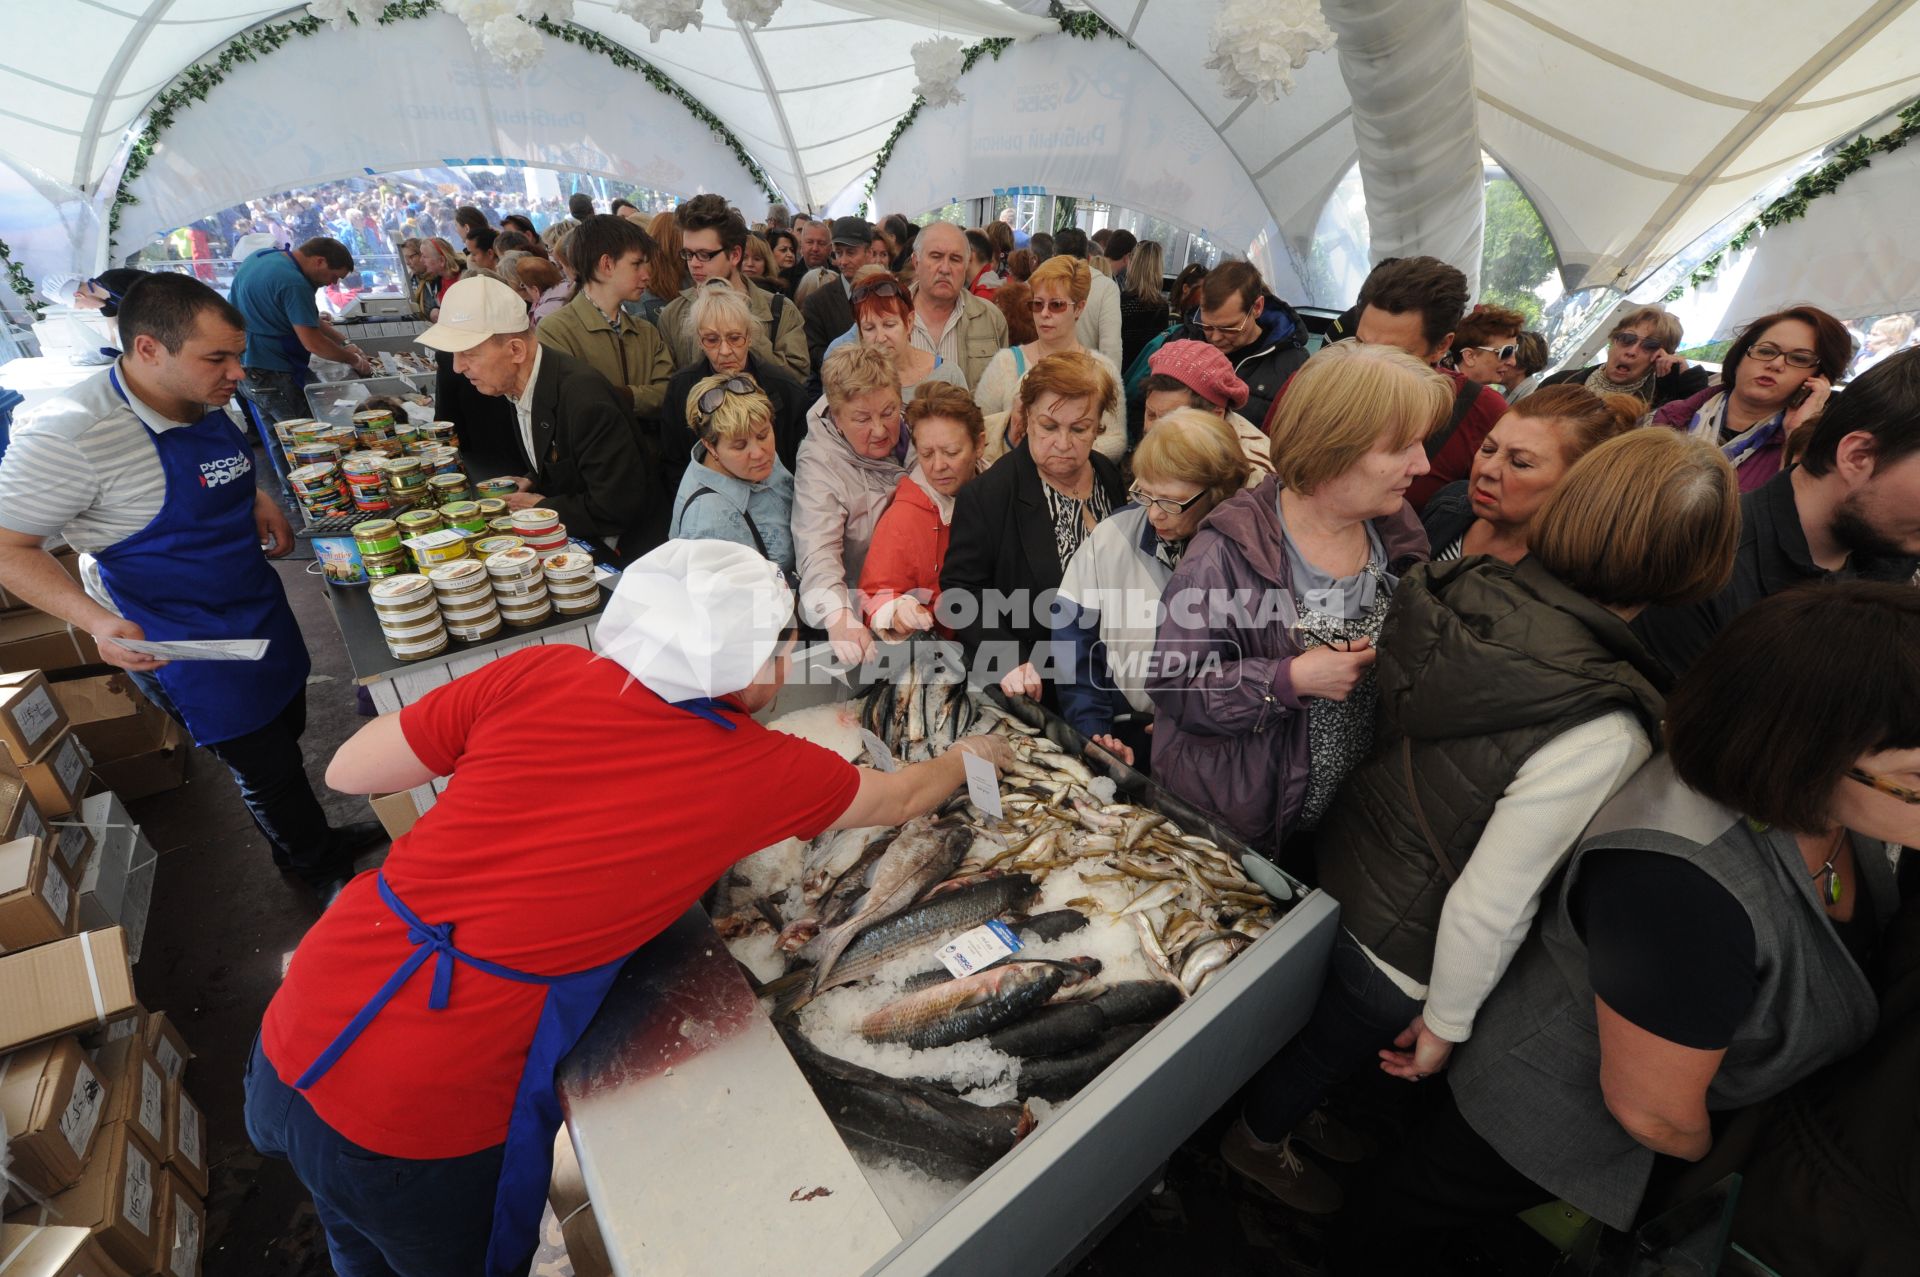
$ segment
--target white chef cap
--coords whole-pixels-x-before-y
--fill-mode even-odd
[[[624,666],[639,682],[669,702],[725,695],[745,689],[775,652],[794,614],[793,594],[777,567],[750,547],[719,540],[673,540],[648,553],[625,569],[594,635],[596,651]]]

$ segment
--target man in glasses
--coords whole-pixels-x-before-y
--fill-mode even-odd
[[[1227,261],[1206,274],[1198,308],[1187,317],[1186,336],[1207,342],[1226,357],[1249,391],[1243,414],[1252,422],[1264,423],[1288,379],[1307,359],[1307,329],[1290,306],[1268,290],[1258,270],[1245,261]]]
[[[1742,531],[1731,580],[1718,594],[1693,605],[1648,608],[1633,624],[1637,635],[1677,678],[1685,673],[1729,622],[1765,597],[1810,582],[1856,579],[1898,582],[1913,581],[1920,566],[1920,348],[1893,355],[1834,395],[1813,425],[1798,464],[1741,497]]]
[[[1687,398],[1706,388],[1710,377],[1705,369],[1691,366],[1675,353],[1683,336],[1679,319],[1658,304],[1631,308],[1614,323],[1602,363],[1558,372],[1543,380],[1542,387],[1570,382],[1583,384],[1596,393],[1627,393],[1642,399],[1651,411],[1675,400]]]
[[[663,309],[658,323],[678,370],[701,359],[697,334],[690,321],[691,304],[699,288],[727,285],[744,296],[756,321],[753,350],[804,380],[811,370],[801,312],[782,295],[762,289],[748,280],[741,268],[748,230],[742,215],[717,194],[708,193],[685,202],[674,211],[682,235],[681,257],[694,283]]]

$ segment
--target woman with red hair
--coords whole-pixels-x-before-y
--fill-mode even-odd
[[[891,272],[870,267],[860,272],[849,296],[861,344],[880,346],[892,350],[899,375],[903,402],[911,403],[917,387],[926,382],[944,382],[968,389],[961,365],[947,361],[910,343],[914,315],[912,299],[907,287]]]

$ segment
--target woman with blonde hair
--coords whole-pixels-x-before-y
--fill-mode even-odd
[[[1404,494],[1429,467],[1423,441],[1445,420],[1454,400],[1449,380],[1394,346],[1340,343],[1317,352],[1295,375],[1275,414],[1270,460],[1275,475],[1221,504],[1194,537],[1165,591],[1171,605],[1159,627],[1157,648],[1183,660],[1163,662],[1147,680],[1156,709],[1155,772],[1162,785],[1218,818],[1255,847],[1281,851],[1297,831],[1318,826],[1340,781],[1368,752],[1372,733],[1374,644],[1384,628],[1399,575],[1427,556],[1427,541]]]
[[[466,260],[446,239],[437,236],[422,240],[422,270],[425,277],[434,281],[430,319],[437,319],[440,303],[448,289],[459,279],[466,268]]]
[[[794,491],[794,478],[777,457],[772,404],[753,379],[742,373],[721,373],[700,380],[685,400],[686,422],[698,441],[674,501],[669,538],[727,540],[753,547],[791,579],[795,569],[795,553],[790,529]]]
[[[1194,533],[1213,510],[1244,487],[1253,469],[1231,427],[1216,413],[1186,407],[1162,416],[1132,455],[1131,503],[1097,526],[1066,567],[1049,624],[1053,626],[1052,667],[1062,717],[1090,738],[1138,770],[1148,770],[1153,706],[1146,689],[1146,675],[1155,658],[1155,615],[1164,590]]]
[[[1119,370],[1103,356],[1081,344],[1074,328],[1086,305],[1091,288],[1092,272],[1086,261],[1069,256],[1055,256],[1035,269],[1028,282],[1031,293],[1029,308],[1036,333],[1035,340],[998,351],[981,375],[973,395],[988,419],[989,461],[997,460],[1008,447],[1021,441],[1025,427],[1017,408],[1020,384],[1030,368],[1048,357],[1066,353],[1087,353],[1120,386]],[[1110,460],[1119,462],[1126,449],[1124,411],[1116,392],[1114,405],[1102,419],[1096,447]]]
[[[1339,1195],[1323,1171],[1291,1154],[1285,1143],[1332,1085],[1378,1059],[1387,1072],[1412,1080],[1437,1072],[1472,1024],[1532,924],[1543,891],[1595,814],[1651,757],[1659,739],[1667,679],[1628,624],[1646,605],[1697,601],[1728,580],[1739,535],[1739,495],[1732,468],[1709,446],[1665,431],[1637,430],[1597,446],[1572,468],[1536,518],[1530,555],[1514,564],[1484,557],[1415,567],[1402,582],[1377,664],[1380,704],[1373,755],[1350,775],[1315,844],[1321,885],[1341,902],[1344,929],[1310,1026],[1256,1078],[1244,1116],[1222,1145],[1229,1163],[1303,1209],[1329,1209]]]
[[[786,281],[782,276],[772,248],[765,237],[757,233],[750,233],[747,238],[741,265],[742,272],[763,288],[786,294],[788,287]]]
[[[1163,249],[1158,241],[1144,240],[1135,245],[1128,259],[1121,294],[1122,368],[1129,368],[1147,344],[1166,330],[1171,321],[1171,309],[1163,283]]]

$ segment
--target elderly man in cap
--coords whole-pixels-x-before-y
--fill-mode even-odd
[[[312,1195],[337,1273],[459,1277],[525,1275],[536,1246],[559,1116],[553,1070],[591,1020],[624,961],[683,914],[730,864],[766,845],[835,829],[897,825],[933,810],[963,784],[963,752],[1006,766],[1005,741],[974,736],[940,757],[886,773],[856,767],[816,744],[763,728],[751,715],[771,704],[787,675],[794,638],[793,595],[775,566],[747,547],[719,541],[671,541],[627,569],[598,629],[598,654],[566,644],[522,649],[366,726],[334,755],[327,780],[342,791],[376,794],[454,776],[438,803],[396,844],[381,870],[356,877],[301,943],[267,1012],[247,1075],[246,1126],[260,1152],[287,1158]]]
[[[1249,387],[1238,377],[1229,358],[1209,343],[1194,339],[1167,342],[1149,356],[1142,432],[1150,431],[1158,419],[1180,409],[1197,408],[1224,418],[1232,428],[1252,468],[1246,486],[1255,487],[1271,470],[1269,437],[1239,412],[1249,398]]]
[[[555,511],[569,532],[627,558],[644,552],[664,541],[671,507],[662,476],[643,454],[628,409],[609,382],[586,363],[536,341],[525,302],[498,278],[479,277],[457,281],[443,297],[439,320],[418,337],[424,345],[453,355],[453,369],[483,394],[505,398],[515,404],[519,447],[526,461],[518,492],[505,498],[511,508],[545,507]]]
[[[877,243],[872,228],[863,218],[849,216],[836,219],[831,223],[833,273],[821,281],[806,297],[802,305],[806,337],[813,376],[817,380],[828,346],[853,328],[854,321],[850,298],[853,279],[861,268],[873,262],[885,262],[885,246]]]

